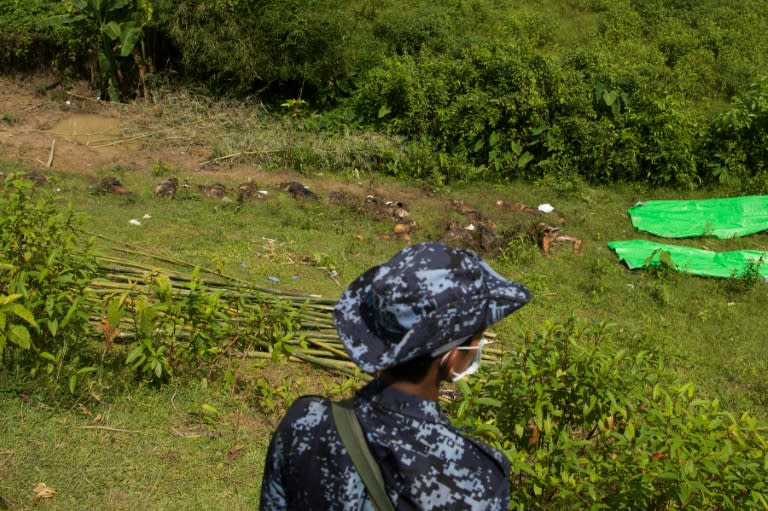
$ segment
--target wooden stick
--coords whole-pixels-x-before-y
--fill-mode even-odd
[[[78,429],[91,429],[104,430],[116,432],[135,433],[141,433],[141,431],[134,430],[130,430],[105,426],[79,426]]]
[[[94,98],[80,95],[70,92],[65,93],[69,96],[90,101],[98,102],[102,102],[100,98]]]
[[[46,166],[49,168],[52,166],[53,158],[54,158],[55,144],[56,140],[54,139],[53,138],[50,149],[49,158]]]

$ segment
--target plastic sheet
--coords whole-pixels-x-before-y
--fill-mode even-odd
[[[674,238],[681,238],[701,236],[711,236],[723,239],[748,235],[768,230],[768,196],[745,196],[741,197],[705,199],[699,200],[652,200],[640,202],[628,210],[633,225],[640,231],[648,232],[661,237]]]
[[[610,241],[607,246],[615,251],[618,257],[631,269],[647,268],[660,266],[663,257],[665,262],[673,264],[676,271],[703,276],[727,278],[742,276],[750,267],[758,271],[763,280],[768,279],[768,258],[768,252],[755,250],[740,250],[720,252],[715,252],[707,250],[643,240]]]

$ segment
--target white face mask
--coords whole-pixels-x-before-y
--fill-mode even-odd
[[[458,373],[454,373],[451,379],[452,382],[456,382],[461,380],[470,375],[474,374],[480,368],[482,350],[485,345],[489,343],[485,337],[482,337],[476,346],[460,346],[453,349],[459,350],[477,350],[471,362],[466,369]],[[449,354],[445,353],[444,358]]]

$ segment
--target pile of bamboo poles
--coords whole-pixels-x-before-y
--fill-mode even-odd
[[[155,254],[137,247],[108,240],[100,235],[101,240],[111,241],[108,251],[115,255],[98,255],[99,277],[92,282],[91,290],[98,299],[107,295],[125,293],[136,295],[147,294],[149,284],[159,275],[167,277],[173,293],[183,294],[189,292],[188,284],[193,280],[204,285],[207,290],[218,293],[224,298],[238,298],[255,307],[265,304],[279,304],[299,313],[300,327],[288,344],[292,345],[290,357],[351,375],[366,377],[348,357],[334,327],[332,315],[335,301],[321,298],[316,295],[282,291],[262,286],[213,270],[199,267],[188,262]],[[253,344],[259,348],[243,355],[254,358],[271,357],[272,346],[262,340],[255,339]],[[499,348],[484,350],[484,358],[491,362],[497,361],[501,353]],[[243,318],[238,317],[239,311],[233,310],[228,321],[235,324]],[[131,339],[133,333],[125,328],[120,335],[125,339]],[[104,318],[93,318],[100,323]]]

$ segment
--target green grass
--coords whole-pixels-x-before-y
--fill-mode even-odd
[[[525,283],[533,290],[534,301],[497,328],[512,340],[522,328],[533,329],[546,320],[564,320],[572,315],[592,321],[616,322],[630,346],[659,350],[665,354],[668,365],[696,383],[707,396],[720,398],[725,405],[767,416],[768,348],[760,334],[768,329],[766,289],[760,283],[741,289],[737,282],[669,273],[626,270],[606,244],[612,240],[650,237],[633,229],[625,210],[640,199],[701,197],[706,194],[664,190],[650,191],[634,186],[594,188],[581,184],[538,183],[472,184],[433,194],[380,178],[377,185],[381,196],[405,201],[418,225],[412,241],[435,240],[441,235],[449,218],[462,218],[453,211],[449,200],[457,198],[496,221],[498,232],[534,217],[500,211],[494,201],[519,202],[535,206],[548,201],[568,218],[562,230],[585,240],[582,256],[573,255],[567,245],[555,245],[553,257],[545,258],[527,241],[509,240],[508,248],[490,262],[506,275]],[[152,195],[153,184],[159,180],[147,172],[125,175],[124,184],[135,192],[133,199],[88,194],[88,184],[66,172],[55,175],[63,201],[71,201],[86,217],[86,229],[170,257],[183,260],[278,289],[337,298],[343,287],[361,272],[398,251],[406,242],[378,239],[391,230],[391,220],[377,220],[362,208],[368,183],[357,183],[342,176],[307,176],[302,180],[321,194],[321,201],[301,203],[272,186],[267,201],[252,201],[240,205],[202,198],[194,194],[172,200],[155,200]],[[768,245],[768,234],[732,240],[701,239],[669,241],[715,250],[760,249]],[[352,203],[346,207],[330,206],[325,199],[330,190],[352,189]],[[199,176],[188,175],[190,183],[203,182]],[[130,218],[141,219],[142,226],[129,225]],[[332,269],[338,273],[336,281],[329,276]]]
[[[528,330],[536,330],[546,321],[562,321],[573,316],[592,322],[615,322],[628,348],[657,350],[669,368],[697,385],[703,395],[720,399],[726,409],[749,412],[768,419],[768,345],[764,341],[768,325],[766,286],[740,286],[738,282],[668,273],[626,270],[606,245],[607,241],[649,237],[634,230],[625,211],[640,199],[718,196],[718,191],[690,193],[677,190],[648,190],[640,186],[592,187],[576,182],[473,184],[432,192],[370,173],[306,171],[299,179],[321,195],[319,203],[300,203],[267,182],[268,200],[239,203],[201,198],[193,186],[218,181],[232,187],[244,179],[224,165],[214,174],[174,172],[180,180],[189,180],[193,191],[174,200],[155,200],[151,191],[160,180],[153,168],[116,172],[133,195],[130,199],[91,193],[95,178],[68,168],[49,173],[59,201],[83,214],[86,231],[99,236],[96,247],[103,251],[122,243],[162,256],[186,261],[278,289],[337,298],[345,285],[366,269],[396,253],[406,242],[380,239],[393,228],[390,220],[375,219],[363,206],[367,193],[405,202],[419,228],[412,234],[412,242],[438,239],[450,219],[462,218],[451,208],[450,199],[460,199],[496,222],[498,232],[532,219],[501,211],[494,202],[551,203],[568,218],[562,230],[584,240],[583,255],[573,255],[567,246],[555,245],[553,256],[545,259],[527,239],[509,238],[503,251],[489,262],[503,274],[530,286],[534,301],[494,328],[500,340],[510,347]],[[286,404],[303,392],[340,393],[342,380],[309,365],[260,363],[246,366],[239,383],[216,381],[153,389],[117,382],[111,392],[65,407],[43,393],[4,381],[0,401],[0,496],[8,509],[252,509],[257,506],[263,460],[270,433]],[[768,233],[732,240],[696,239],[676,242],[718,250],[742,248],[766,249]],[[347,190],[352,197],[346,206],[331,206],[326,199],[332,190]],[[53,498],[34,501],[34,488],[40,481],[57,490]],[[0,160],[0,171],[25,170],[20,163]],[[266,171],[259,175],[278,183],[283,176]],[[98,169],[98,176],[116,173],[113,168]],[[205,414],[203,404],[216,408],[217,414]],[[130,218],[142,221],[140,227],[129,224]],[[354,146],[353,141],[341,139],[338,144]]]
[[[260,474],[272,424],[255,418],[245,406],[236,407],[231,400],[196,385],[177,388],[170,387],[159,390],[131,389],[107,404],[90,404],[62,411],[33,400],[28,403],[20,402],[19,397],[5,393],[0,398],[1,417],[0,422],[0,492],[7,509],[129,510],[148,509],[254,509],[260,490]],[[218,409],[221,414],[208,423],[194,415],[202,402]],[[41,482],[57,491],[53,497],[36,502],[34,489]]]
[[[77,510],[192,510],[241,510],[257,508],[264,461],[271,433],[285,409],[284,405],[299,395],[312,392],[330,395],[340,392],[337,378],[282,362],[261,362],[242,369],[241,381],[261,382],[244,391],[202,379],[182,385],[171,385],[158,389],[135,385],[110,391],[108,395],[91,394],[88,399],[69,407],[62,407],[6,385],[0,393],[0,509]],[[52,498],[35,499],[35,488],[40,482],[57,491]]]

